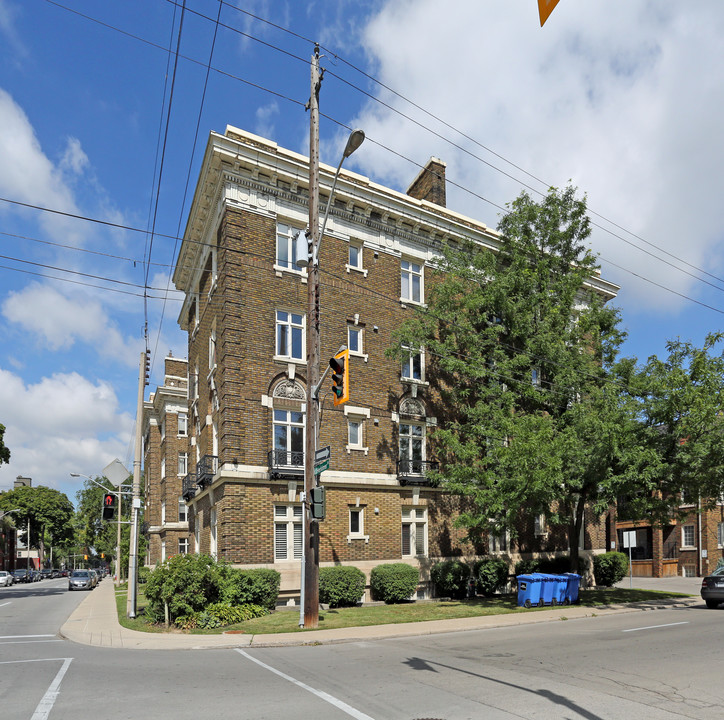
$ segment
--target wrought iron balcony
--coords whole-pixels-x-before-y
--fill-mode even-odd
[[[202,489],[211,484],[218,469],[218,457],[211,455],[204,455],[199,460],[196,467],[196,481],[199,488]]]
[[[398,459],[397,464],[397,474],[400,485],[430,485],[431,481],[428,477],[428,472],[438,470],[440,464],[436,461],[430,461],[403,459]]]
[[[268,467],[271,478],[292,477],[304,477],[304,451],[273,450],[268,452]]]
[[[195,474],[188,474],[183,478],[182,491],[182,495],[185,501],[187,502],[195,496],[196,492],[196,484],[197,480]]]

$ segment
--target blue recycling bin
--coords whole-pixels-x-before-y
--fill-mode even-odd
[[[576,573],[568,573],[565,575],[566,581],[566,603],[577,603],[579,599],[580,575]]]
[[[554,590],[553,597],[556,602],[552,604],[557,604],[561,605],[567,603],[567,597],[568,577],[565,575],[554,575],[550,576],[554,579]]]
[[[554,604],[554,596],[557,585],[556,576],[549,574],[540,573],[542,585],[541,594],[541,605],[550,605]]]
[[[542,579],[539,574],[528,574],[526,575],[520,575],[516,577],[518,588],[518,598],[517,602],[518,606],[522,606],[528,608],[539,605],[541,596]]]

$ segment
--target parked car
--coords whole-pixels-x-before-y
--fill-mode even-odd
[[[10,587],[13,583],[13,576],[9,571],[0,570],[0,586],[5,587]]]
[[[13,578],[15,583],[19,583],[30,582],[30,577],[28,574],[26,569],[19,568],[12,571]]]
[[[707,607],[713,609],[717,607],[720,603],[724,602],[724,566],[716,569],[711,575],[703,577],[701,589],[701,597],[705,600]]]
[[[50,579],[53,577],[53,573],[52,569],[48,568],[44,568],[40,570],[41,579]]]
[[[73,570],[69,577],[69,583],[68,590],[83,589],[89,590],[94,587],[92,577],[91,571],[84,569]]]

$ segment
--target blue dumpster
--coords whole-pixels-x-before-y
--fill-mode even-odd
[[[541,599],[541,605],[550,605],[554,604],[554,595],[557,584],[556,576],[549,574],[540,573],[542,582]]]
[[[566,603],[577,603],[579,599],[580,574],[575,573],[568,573],[565,575],[566,579]]]
[[[555,603],[561,605],[567,603],[567,597],[568,577],[565,575],[554,575],[550,576],[554,579],[555,584],[553,596]]]
[[[518,586],[518,598],[517,602],[518,606],[523,606],[528,608],[539,605],[541,596],[542,579],[539,574],[530,574],[528,575],[521,575],[516,578]]]

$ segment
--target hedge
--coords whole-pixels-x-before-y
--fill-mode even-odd
[[[479,560],[474,564],[473,573],[476,583],[477,591],[486,596],[491,596],[506,585],[508,581],[509,573],[508,563],[501,558],[493,557],[486,557]]]
[[[260,606],[272,611],[276,606],[277,598],[279,594],[281,576],[279,572],[273,569],[259,568],[243,570],[225,567],[221,569],[220,597],[223,602],[233,606],[250,604]]]
[[[627,555],[623,553],[613,551],[602,554],[595,555],[593,559],[593,569],[596,585],[610,587],[624,578],[628,571],[629,563]]]
[[[431,578],[434,584],[437,597],[448,597],[458,599],[467,597],[468,584],[471,574],[471,569],[466,563],[460,560],[448,560],[434,564],[431,569]]]
[[[365,574],[357,568],[352,566],[334,566],[319,569],[319,601],[327,604],[332,608],[350,606],[354,606],[359,603],[364,594],[366,581]]]
[[[370,586],[374,597],[387,603],[399,603],[409,600],[415,592],[419,583],[419,569],[403,563],[380,564],[374,568],[370,575]]]

